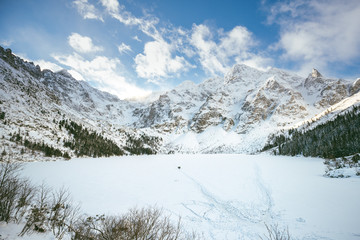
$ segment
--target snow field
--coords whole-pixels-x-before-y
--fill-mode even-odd
[[[325,167],[322,159],[298,157],[294,158],[264,155],[232,155],[219,154],[215,155],[164,155],[74,159],[67,161],[26,163],[23,174],[31,179],[36,185],[44,182],[53,188],[68,187],[76,204],[80,202],[82,211],[89,214],[122,214],[134,207],[158,206],[164,209],[165,214],[171,214],[175,221],[181,216],[185,230],[194,230],[206,239],[255,239],[266,232],[264,223],[271,224],[277,223],[281,227],[288,227],[291,235],[299,239],[360,239],[359,221],[360,217],[360,206],[357,202],[360,198],[360,177],[337,179],[323,177]]]

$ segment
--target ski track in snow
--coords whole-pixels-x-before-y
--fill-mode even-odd
[[[265,222],[274,221],[277,215],[272,210],[274,203],[269,188],[265,185],[261,175],[261,171],[255,162],[253,167],[255,178],[255,184],[257,188],[260,201],[257,203],[246,203],[245,201],[237,200],[225,201],[210,191],[200,182],[183,171],[181,173],[196,186],[207,201],[199,201],[193,200],[187,203],[182,203],[182,206],[192,213],[193,217],[186,217],[192,222],[201,224],[205,222],[210,226],[209,230],[209,234],[212,239],[219,239],[212,231],[231,232],[235,234],[240,234],[242,239],[250,233],[244,234],[246,231],[246,225],[258,224],[262,227]]]

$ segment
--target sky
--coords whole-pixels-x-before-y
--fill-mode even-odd
[[[265,0],[221,0],[91,0],[0,0],[0,45],[5,48],[11,48],[15,54],[46,69],[56,71],[67,69],[77,80],[84,80],[96,88],[115,94],[121,99],[142,97],[156,91],[163,91],[174,87],[187,80],[199,83],[211,77],[222,76],[235,64],[245,64],[263,71],[273,67],[291,71],[306,77],[314,67],[326,76],[354,80],[360,77],[360,0],[289,0],[285,1]]]

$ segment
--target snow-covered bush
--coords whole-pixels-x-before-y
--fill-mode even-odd
[[[341,178],[355,176],[355,175],[360,176],[359,170],[358,170],[360,166],[360,161],[359,163],[360,155],[356,154],[352,156],[343,157],[339,158],[327,159],[324,161],[325,167],[326,165],[325,173],[324,175],[328,177],[337,178]]]
[[[141,239],[151,239],[162,240],[167,239],[171,240],[182,239],[196,239],[193,235],[188,235],[182,230],[179,219],[178,224],[173,224],[169,216],[164,216],[161,210],[152,206],[151,208],[131,209],[127,214],[120,216],[110,216],[106,217],[103,215],[92,217],[86,217],[81,220],[73,231],[73,235],[72,239],[76,240],[95,239],[102,240]]]
[[[48,188],[43,184],[38,190],[35,202],[32,205],[26,217],[25,216],[26,222],[20,234],[18,235],[22,236],[27,233],[38,232],[46,232],[46,229],[47,215],[49,211],[48,206],[48,198],[50,190],[49,188]]]
[[[71,231],[72,233],[72,239],[76,240],[99,239],[125,239],[124,234],[126,229],[124,226],[123,219],[116,217],[106,217],[103,215],[97,215],[94,217],[90,216],[81,218],[74,227]]]
[[[161,210],[156,208],[150,208],[146,209],[131,209],[124,217],[125,226],[126,226],[129,239],[160,239],[158,240],[167,239],[179,239],[181,234],[181,230],[180,221],[175,225],[171,222],[169,217],[163,215]]]
[[[352,158],[352,160],[354,163],[358,163],[360,159],[360,155],[358,154],[354,155]]]
[[[50,205],[50,209],[48,219],[48,224],[53,234],[57,239],[61,239],[69,228],[71,229],[74,223],[77,221],[78,217],[79,207],[74,207],[71,199],[69,191],[63,188],[54,192],[51,199]]]
[[[44,185],[42,185],[39,190],[35,201],[26,217],[26,222],[20,234],[21,237],[26,234],[30,234],[34,232],[44,232],[51,231],[56,238],[57,239],[62,239],[64,235],[77,219],[78,208],[74,208],[68,191],[64,189],[59,190],[51,193],[50,189]]]
[[[3,162],[1,160],[4,158],[1,158],[0,161],[0,221],[8,222],[13,221],[19,222],[22,218],[26,212],[31,203],[34,193],[34,187],[32,187],[28,180],[20,178],[18,174],[21,169],[22,165],[18,163],[10,163],[9,161]]]

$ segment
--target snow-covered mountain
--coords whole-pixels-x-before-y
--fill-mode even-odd
[[[333,105],[332,105],[321,112],[312,117],[300,122],[293,126],[295,128],[306,131],[312,129],[321,124],[334,120],[337,116],[345,114],[353,110],[354,107],[360,107],[360,77],[350,87],[350,96],[345,98]]]
[[[149,127],[162,134],[167,133],[163,136],[168,150],[184,152],[253,152],[259,149],[266,141],[269,134],[284,128],[289,128],[298,122],[316,115],[329,107],[353,94],[359,90],[356,86],[344,80],[324,78],[315,68],[305,79],[294,74],[274,68],[264,72],[244,65],[236,65],[222,78],[214,78],[197,85],[191,82],[186,82],[172,90],[161,95],[158,100],[151,103],[145,108],[135,110],[135,114],[140,120],[134,125],[140,128]]]
[[[289,128],[324,111],[335,104],[355,95],[360,89],[360,79],[353,83],[339,79],[331,79],[324,77],[315,69],[306,78],[278,69],[273,68],[267,71],[262,71],[240,64],[234,66],[223,78],[219,77],[209,79],[199,84],[187,81],[173,89],[163,93],[154,101],[140,102],[120,100],[115,96],[95,89],[84,81],[77,81],[65,70],[55,73],[48,70],[41,70],[39,66],[24,61],[11,53],[11,50],[0,48],[0,111],[5,112],[5,118],[0,123],[3,146],[15,147],[14,143],[8,141],[14,132],[19,131],[26,133],[30,138],[40,140],[65,151],[64,142],[71,136],[56,123],[62,119],[68,119],[79,123],[113,141],[123,148],[127,144],[129,135],[136,137],[147,136],[157,137],[158,141],[154,146],[148,146],[161,153],[176,152],[216,153],[221,152],[254,152],[262,148],[270,134],[284,128]]]
[[[113,141],[121,147],[126,146],[130,136],[141,137],[142,132],[122,124],[132,118],[132,112],[139,104],[132,102],[122,101],[110,94],[98,90],[92,87],[84,81],[76,81],[70,74],[64,70],[54,73],[49,70],[40,71],[40,67],[25,61],[12,54],[10,49],[5,50],[0,47],[0,111],[5,115],[0,123],[1,128],[0,137],[1,145],[7,153],[11,152],[15,154],[21,151],[24,152],[24,148],[9,140],[17,133],[32,142],[43,143],[74,155],[74,152],[63,146],[65,142],[73,138],[70,133],[59,125],[60,120],[71,120],[104,137]],[[32,158],[34,154],[30,152],[27,157]]]

